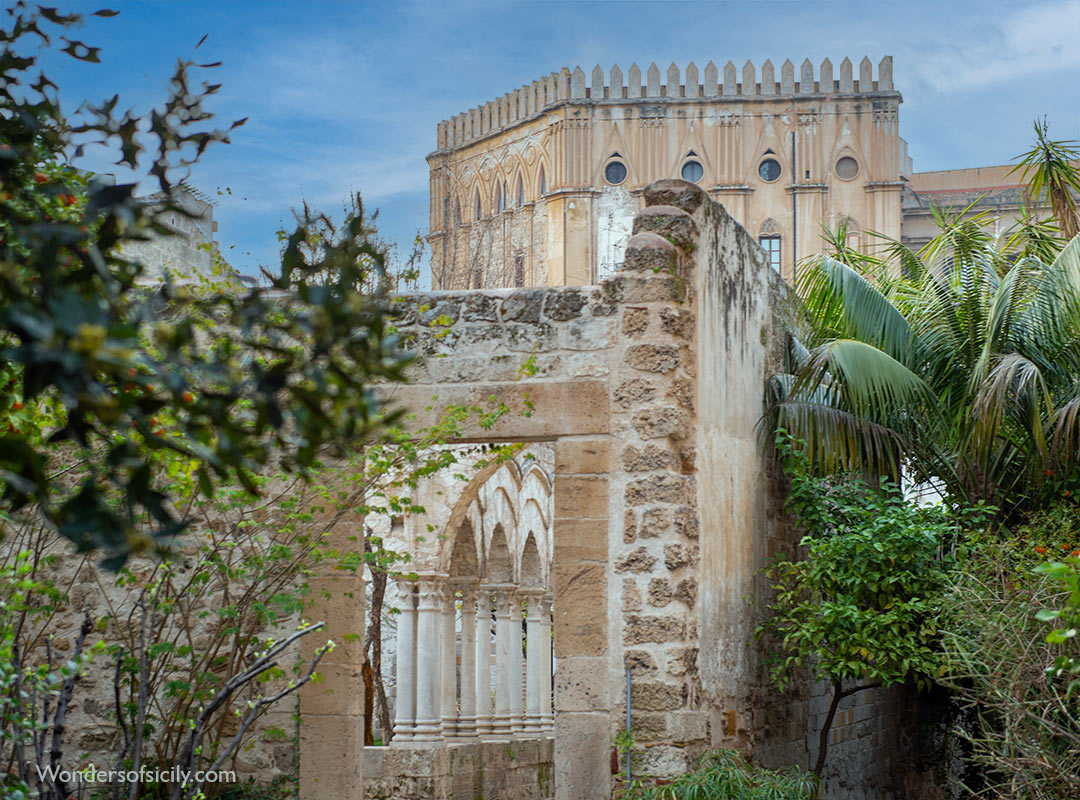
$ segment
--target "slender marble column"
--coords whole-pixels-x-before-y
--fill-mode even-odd
[[[552,701],[552,673],[553,669],[552,656],[552,597],[545,597],[541,605],[539,655],[541,679],[540,684],[541,728],[545,731],[552,731],[554,727],[554,719]]]
[[[499,737],[508,737],[511,732],[511,624],[514,596],[514,586],[498,585],[493,587],[496,599],[496,618],[495,707],[492,725],[492,735]]]
[[[456,583],[447,583],[443,600],[441,642],[441,717],[443,737],[452,737],[456,731],[458,713],[457,702],[457,661],[456,612]]]
[[[416,674],[416,631],[415,582],[400,580],[394,583],[396,592],[393,601],[400,612],[397,623],[397,653],[396,698],[393,742],[409,741],[413,738],[416,706],[415,686]]]
[[[523,669],[522,630],[523,625],[522,610],[522,597],[515,592],[511,594],[511,601],[509,627],[510,640],[509,645],[509,676],[510,724],[512,733],[518,734],[524,730],[522,673]]]
[[[442,612],[444,604],[442,580],[429,576],[423,576],[418,583],[418,595],[416,632],[417,648],[416,698],[416,718],[413,741],[436,741],[442,738],[440,701],[441,697],[441,640]]]
[[[462,594],[461,623],[460,706],[456,732],[459,737],[471,737],[476,735],[477,707],[476,674],[476,596],[475,584],[462,584],[460,588]]]
[[[476,735],[481,736],[490,735],[492,731],[491,666],[491,588],[487,586],[480,586],[477,597],[476,631],[475,640],[475,653]]]
[[[523,729],[526,734],[538,734],[542,726],[542,705],[541,697],[543,682],[543,670],[547,669],[550,674],[550,653],[542,654],[542,643],[544,636],[542,632],[542,616],[543,594],[539,591],[526,594],[526,644],[527,648],[526,667],[526,705]],[[549,660],[543,660],[546,654]]]

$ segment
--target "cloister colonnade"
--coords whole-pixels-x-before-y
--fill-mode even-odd
[[[543,447],[533,447],[522,461],[528,464],[523,470],[514,459],[482,472],[460,493],[437,549],[425,560],[422,537],[412,536],[412,555],[422,569],[417,580],[397,579],[394,603],[399,610],[396,647],[397,667],[393,745],[478,738],[536,737],[550,734],[553,728],[552,692],[551,481]]]

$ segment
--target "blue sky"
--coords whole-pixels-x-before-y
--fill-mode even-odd
[[[373,2],[234,0],[155,0],[62,4],[62,9],[118,8],[117,18],[89,20],[76,37],[103,48],[100,66],[57,61],[48,73],[61,87],[66,110],[120,92],[122,105],[142,112],[161,99],[177,57],[224,63],[205,77],[224,86],[211,105],[223,124],[246,115],[248,123],[233,133],[231,145],[211,147],[190,180],[217,200],[218,239],[228,260],[247,274],[277,259],[276,231],[303,200],[337,214],[349,192],[361,191],[369,208],[379,208],[379,227],[389,239],[408,243],[427,223],[427,155],[434,147],[436,123],[565,66],[639,66],[717,62],[812,60],[894,56],[894,82],[904,97],[899,124],[918,171],[1006,163],[1030,144],[1032,118],[1048,114],[1053,138],[1080,140],[1080,0],[1048,0],[1044,2],[825,0],[712,2],[639,0],[499,2]],[[116,171],[102,153],[88,155],[83,166],[100,171]],[[210,34],[197,53],[193,48],[204,34]]]

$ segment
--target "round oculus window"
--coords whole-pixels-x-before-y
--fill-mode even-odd
[[[605,178],[608,183],[615,185],[621,184],[627,178],[627,171],[626,167],[622,162],[616,161],[609,162],[605,169]]]
[[[763,181],[770,182],[776,181],[780,176],[782,171],[780,163],[776,160],[772,158],[768,158],[760,162],[758,172],[760,177]]]
[[[698,161],[691,160],[683,164],[681,171],[681,177],[685,180],[696,183],[703,177],[703,167]]]
[[[835,171],[838,177],[844,180],[850,180],[856,177],[859,171],[859,164],[853,157],[847,156],[843,156],[836,162]]]

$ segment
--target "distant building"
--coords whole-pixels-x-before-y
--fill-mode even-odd
[[[913,173],[906,184],[902,199],[902,230],[904,243],[915,250],[924,245],[939,231],[934,223],[933,208],[955,210],[972,207],[967,216],[983,213],[998,220],[994,223],[1000,231],[1008,229],[1019,219],[1021,206],[1025,204],[1025,189],[1020,171],[1010,174],[1013,165],[997,166]]]
[[[175,282],[190,282],[204,280],[217,282],[233,275],[215,272],[213,256],[217,223],[213,218],[214,204],[204,193],[186,184],[180,184],[174,190],[173,203],[184,211],[168,211],[157,215],[156,220],[168,230],[168,234],[153,234],[145,241],[126,241],[121,249],[124,257],[143,264],[144,270],[139,283],[151,284],[160,282],[168,272]],[[162,192],[139,198],[151,212],[163,210],[166,197]]]
[[[437,125],[437,149],[429,155],[432,286],[444,289],[594,283],[616,270],[645,186],[662,177],[680,177],[699,184],[759,241],[775,270],[791,281],[798,259],[820,251],[822,226],[847,221],[849,244],[864,250],[874,246],[871,230],[916,245],[932,236],[931,204],[950,206],[978,201],[977,208],[1014,219],[1023,193],[1018,174],[1007,176],[1008,166],[916,174],[898,129],[898,111],[902,98],[892,82],[892,58],[886,55],[875,69],[867,57],[856,67],[846,58],[836,69],[828,58],[816,67],[806,59],[798,69],[788,60],[778,70],[767,60],[759,72],[753,64],[678,68],[674,63],[662,74],[654,63],[643,76],[639,68],[584,71],[564,69]]]

